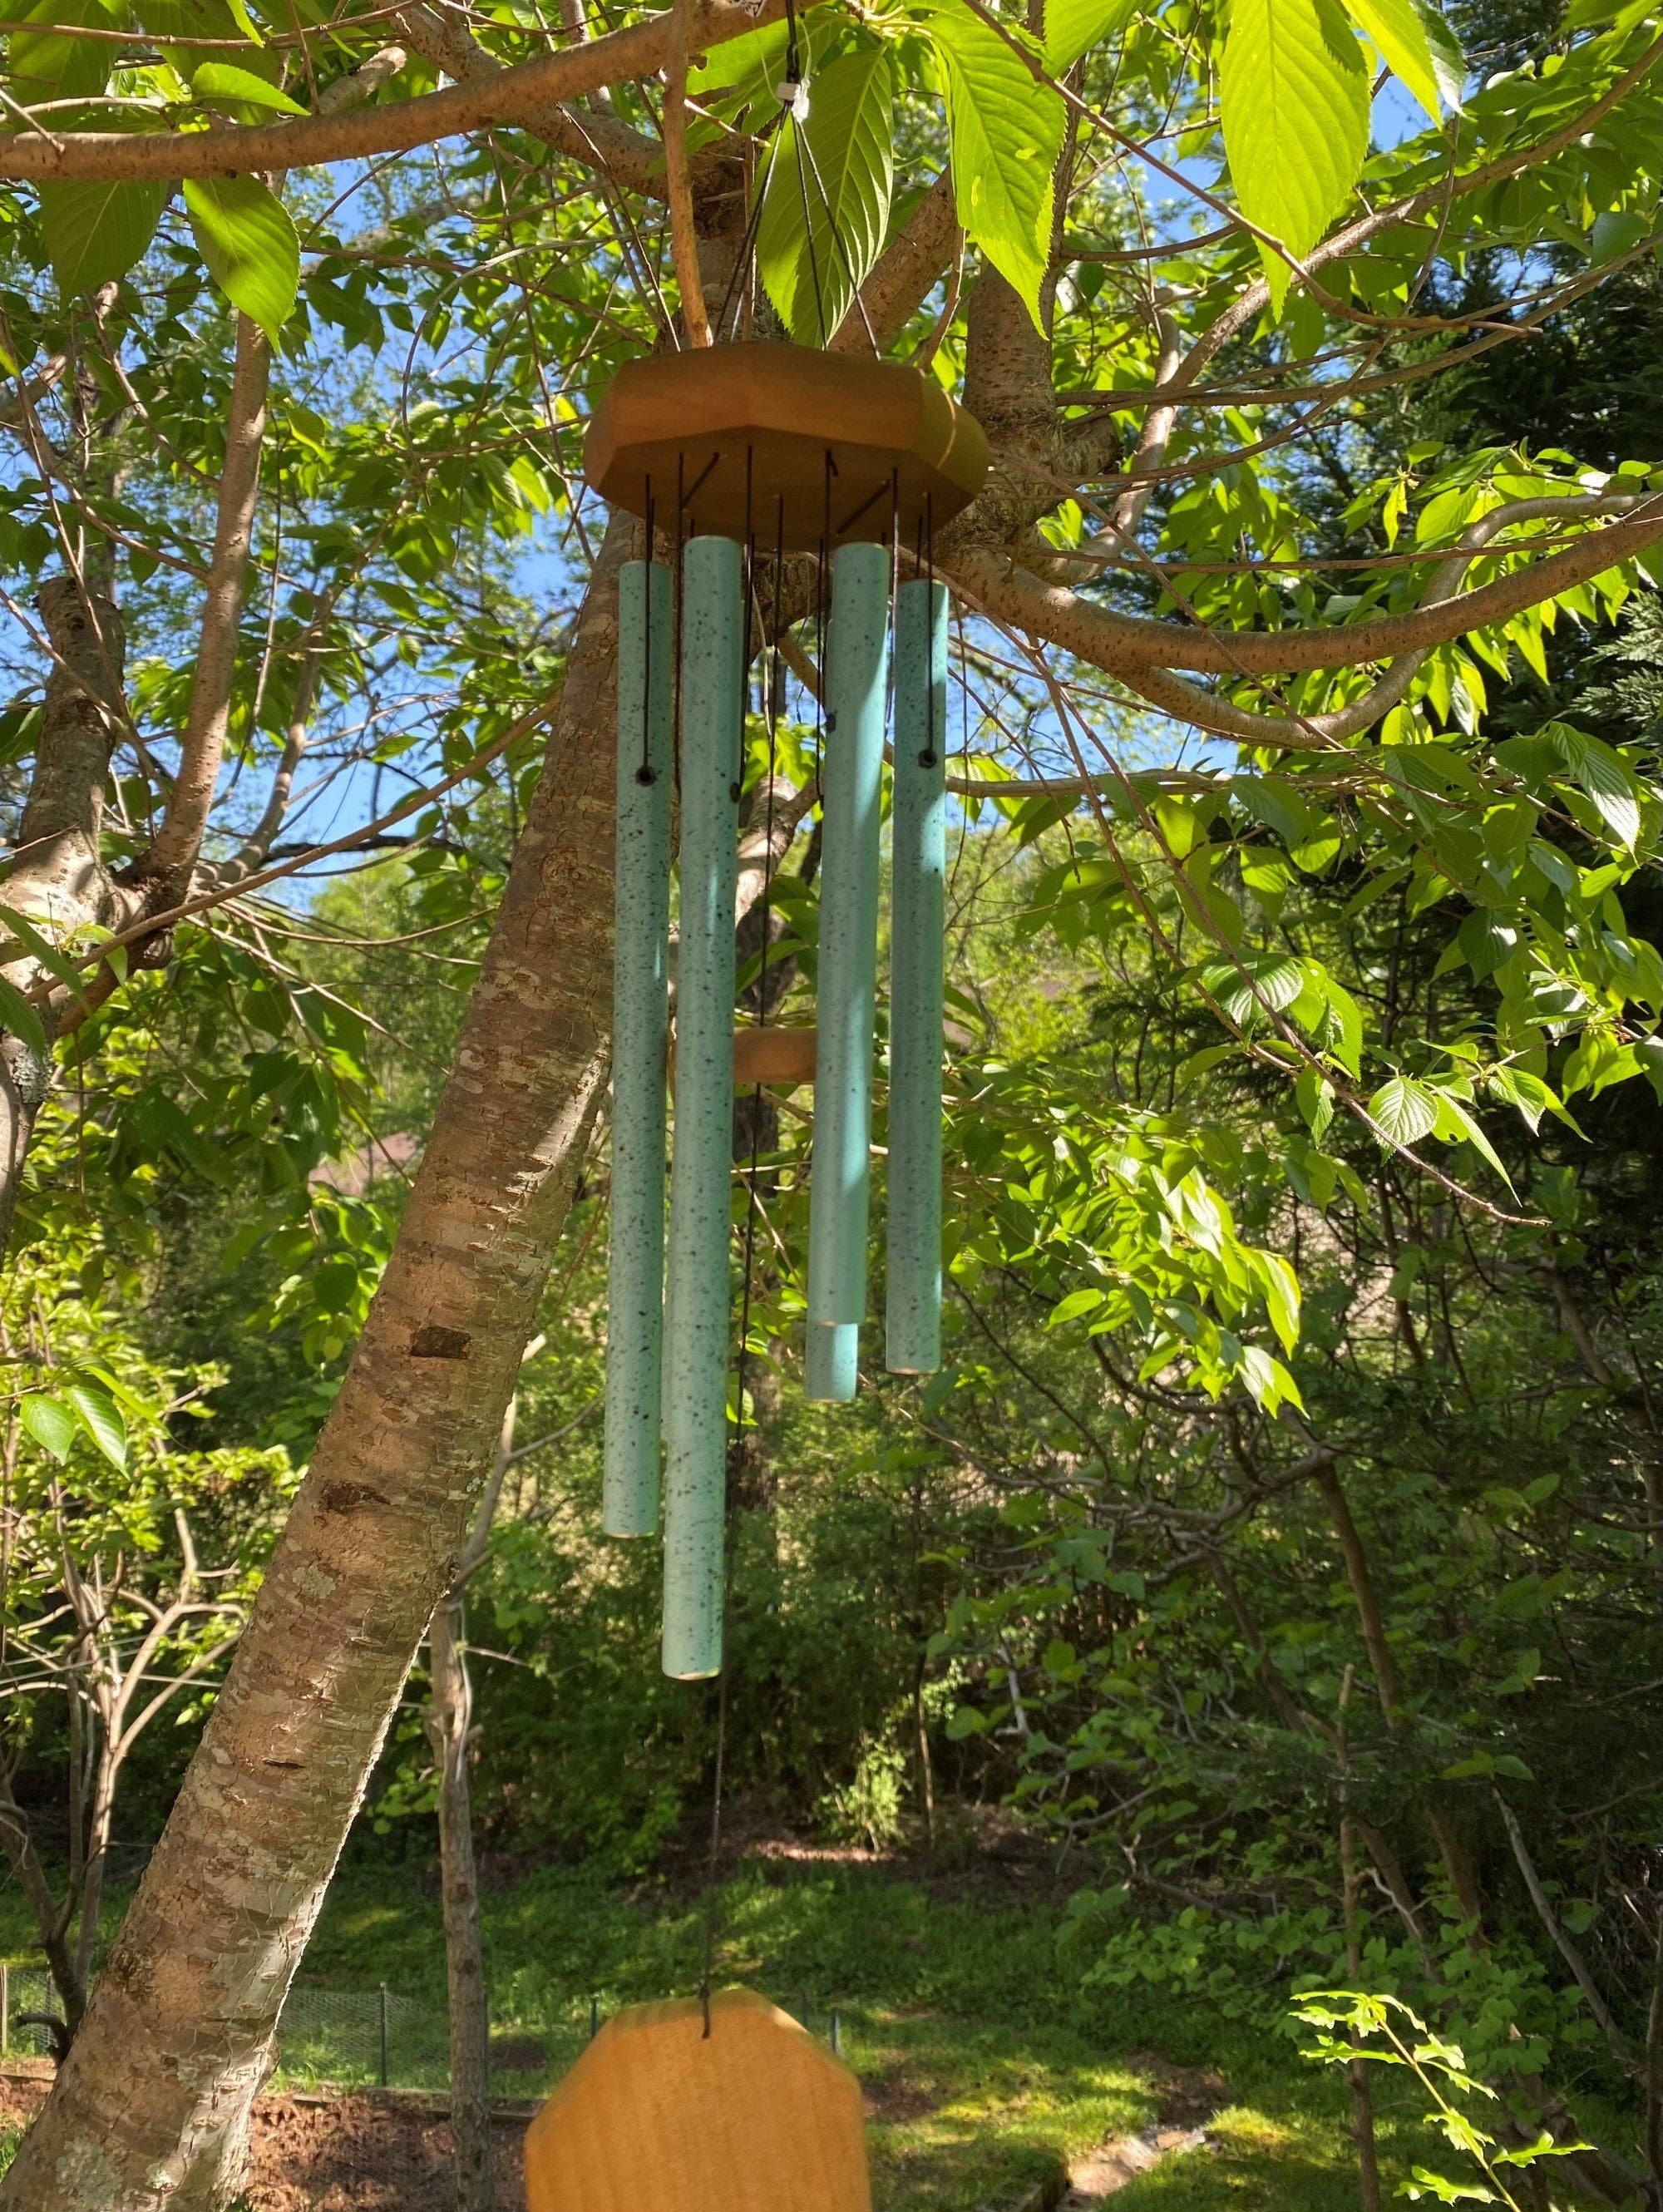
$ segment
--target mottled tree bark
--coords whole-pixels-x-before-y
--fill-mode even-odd
[[[0,2204],[49,2212],[126,2212],[218,2203],[235,2186],[252,2098],[269,2066],[276,2021],[420,1639],[462,1553],[605,1078],[610,1018],[616,573],[635,526],[610,526],[570,654],[567,683],[540,784],[394,1252],[227,1681],[56,2087],[0,2187]]]
[[[431,1692],[426,1723],[439,1774],[438,1820],[446,1966],[451,2124],[458,2212],[494,2212],[494,2175],[489,2098],[489,2021],[470,1804],[471,1689],[462,1648],[464,1595],[453,1587],[436,1608],[429,1632]]]
[[[430,1696],[424,1722],[439,1778],[438,1820],[446,1971],[451,2120],[457,2212],[494,2212],[495,2183],[489,2096],[489,2008],[471,1817],[470,1765],[476,1735],[464,1632],[466,1586],[487,1555],[492,1523],[513,1455],[517,1401],[511,1397],[501,1426],[493,1466],[465,1552],[429,1626]],[[540,1335],[526,1348],[526,1358],[544,1342]]]

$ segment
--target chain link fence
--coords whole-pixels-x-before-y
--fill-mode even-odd
[[[52,2057],[54,2048],[52,2032],[43,2023],[46,2020],[62,2020],[63,2006],[45,1968],[0,1965],[0,2057],[29,2058]]]
[[[349,1990],[299,1985],[291,1991],[279,2023],[276,2087],[351,2089],[377,2087],[442,2092],[449,2084],[448,2024],[444,2004],[406,1996],[386,1989]],[[494,2099],[539,2098],[563,2074],[583,2048],[592,2029],[591,2008],[584,2005],[551,2024],[541,2022],[535,2031],[497,2027],[490,2036],[489,2090]]]
[[[447,2016],[443,2002],[410,1997],[386,1988],[346,1990],[299,1984],[291,1990],[279,2022],[274,2088],[347,2092],[382,2087],[443,2094],[450,2079]],[[495,2100],[539,2100],[565,2074],[607,2014],[598,2000],[577,2001],[553,2021],[541,2021],[535,2029],[494,2027],[490,2038],[489,2093]],[[30,2058],[52,2056],[53,2037],[44,2020],[62,2018],[62,2006],[44,1968],[0,1966],[0,2057]],[[839,2048],[841,2021],[837,2011],[811,2018],[806,1998],[782,1997],[777,2001]]]

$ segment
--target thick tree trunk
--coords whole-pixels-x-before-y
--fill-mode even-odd
[[[616,578],[634,526],[610,526],[568,662],[567,685],[540,784],[393,1255],[215,1709],[56,2087],[0,2187],[0,2205],[53,2212],[127,2212],[218,2203],[234,2189],[252,2100],[269,2066],[276,2021],[422,1634],[462,1552],[606,1076],[610,986]]]
[[[471,1729],[471,1690],[461,1644],[463,1598],[452,1589],[437,1607],[428,1634],[432,1682],[428,1727],[440,1778],[438,1811],[447,1978],[451,2117],[458,2212],[494,2212],[494,2178],[489,2100],[489,2017],[472,1831],[469,1768]]]

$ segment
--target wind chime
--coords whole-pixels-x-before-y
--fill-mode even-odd
[[[661,1439],[665,1573],[662,1666],[669,1676],[695,1680],[721,1670],[728,1397],[738,807],[750,665],[760,636],[759,557],[777,584],[787,554],[816,555],[823,651],[822,819],[805,1393],[818,1401],[853,1399],[865,1318],[879,889],[880,799],[887,714],[893,702],[891,957],[885,1363],[891,1372],[930,1372],[939,1365],[946,594],[932,575],[933,532],[974,497],[988,465],[981,428],[935,384],[908,367],[780,343],[750,343],[680,352],[630,363],[600,401],[587,435],[586,474],[598,492],[646,522],[648,559],[623,566],[619,584],[617,870],[604,1527],[612,1536],[650,1536],[659,1525]],[[674,1146],[665,1266],[666,1117],[672,790],[679,796],[679,922],[675,999]],[[660,538],[673,548],[672,563],[652,557]]]

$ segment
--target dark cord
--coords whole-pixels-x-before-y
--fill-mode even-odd
[[[651,757],[651,737],[652,686],[652,619],[654,541],[654,503],[650,477],[646,480],[645,528],[646,562],[644,582],[644,664],[642,710],[641,756],[635,779],[640,786],[650,787],[657,779]]]

